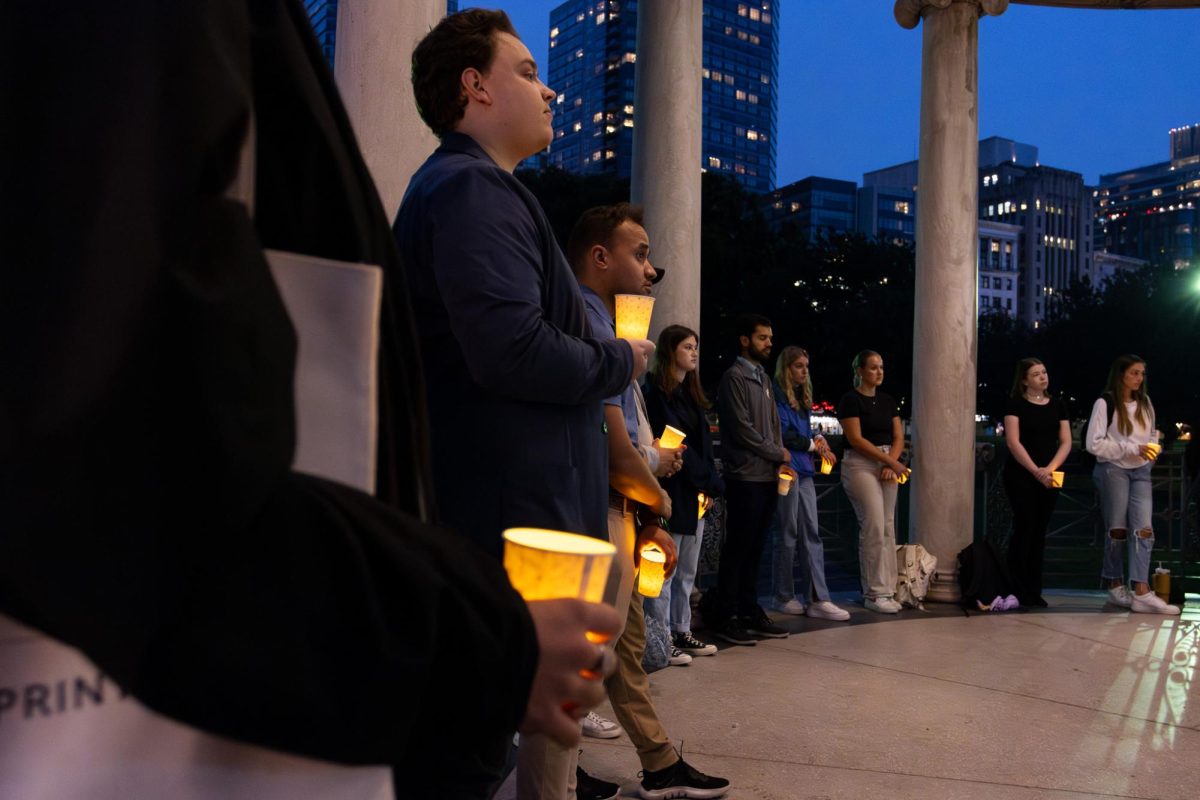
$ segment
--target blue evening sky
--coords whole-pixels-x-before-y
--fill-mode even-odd
[[[1105,174],[1169,159],[1168,129],[1200,121],[1200,9],[1173,11],[1102,11],[1049,8],[1011,4],[1003,16],[980,19],[980,138],[997,135],[1038,146],[1041,163],[1081,172],[1089,185]],[[921,29],[904,30],[894,21],[892,0],[775,0],[781,27],[776,179],[779,186],[814,174],[862,183],[862,173],[918,157]],[[558,3],[545,0],[505,0],[502,4],[545,73],[549,11]]]

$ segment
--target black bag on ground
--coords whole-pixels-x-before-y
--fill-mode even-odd
[[[996,596],[1003,598],[1015,593],[1015,587],[1002,560],[993,545],[986,541],[978,541],[969,545],[957,554],[958,575],[963,605],[971,609],[977,609],[976,601],[988,606]]]

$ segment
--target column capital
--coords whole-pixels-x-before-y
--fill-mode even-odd
[[[980,16],[987,15],[999,16],[1008,8],[1009,0],[896,0],[894,7],[894,16],[900,26],[909,29],[916,28],[922,17],[931,10],[940,10],[948,8],[953,3],[966,3],[976,6]]]

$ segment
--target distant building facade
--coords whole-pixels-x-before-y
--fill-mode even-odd
[[[1171,160],[1102,176],[1095,190],[1095,247],[1110,253],[1141,259],[1160,269],[1181,270],[1200,265],[1200,124],[1170,130]]]
[[[1147,265],[1147,261],[1131,257],[1100,251],[1094,252],[1091,273],[1084,276],[1093,288],[1102,289],[1115,277],[1124,273],[1135,273]]]
[[[814,240],[822,234],[831,235],[856,231],[857,218],[856,207],[858,186],[850,181],[812,176],[767,193],[763,198],[763,211],[772,227],[778,230],[787,225],[794,225],[808,240]]]
[[[1012,319],[1018,319],[1020,288],[1020,277],[1019,268],[1020,258],[1021,226],[988,220],[980,220],[978,228],[979,247],[977,265],[979,285],[978,290],[979,315],[1002,314]]]
[[[857,190],[856,230],[868,237],[895,244],[915,244],[916,192],[908,188],[865,185]]]
[[[557,92],[554,139],[549,153],[539,158],[536,165],[552,165],[574,173],[629,177],[632,166],[637,15],[637,0],[568,0],[550,12],[548,84]],[[733,177],[749,189],[762,193],[774,187],[776,158],[778,43],[779,20],[777,4],[769,0],[705,0],[703,28],[703,123],[701,168]]]

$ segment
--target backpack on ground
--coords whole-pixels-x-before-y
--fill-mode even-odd
[[[1080,445],[1080,463],[1090,472],[1096,465],[1096,456],[1087,450],[1087,444],[1091,421],[1091,415],[1090,410],[1087,419],[1081,430]],[[1115,411],[1115,399],[1111,393],[1105,391],[1100,397],[1105,402],[1107,420],[1106,431],[1111,425]]]
[[[923,609],[923,602],[927,594],[929,586],[937,568],[937,558],[931,554],[920,544],[909,544],[897,546],[897,581],[895,600],[905,606]]]

